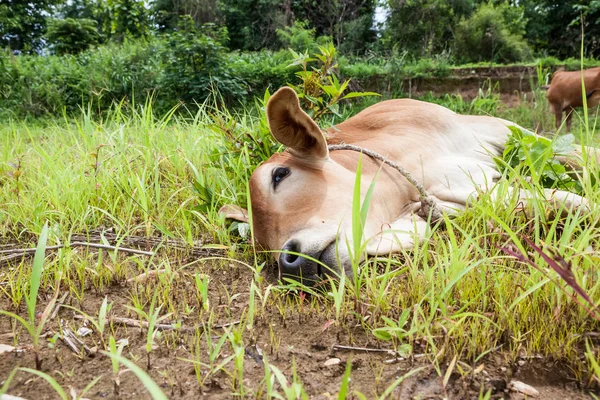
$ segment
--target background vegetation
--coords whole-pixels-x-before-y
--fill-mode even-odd
[[[206,99],[211,88],[218,89],[228,105],[237,105],[269,88],[274,89],[291,81],[298,68],[288,66],[294,59],[289,50],[313,53],[318,45],[333,43],[340,53],[340,76],[353,77],[360,83],[376,77],[393,91],[399,92],[399,77],[442,76],[451,74],[451,66],[466,63],[534,63],[543,57],[545,66],[562,65],[561,59],[579,57],[582,32],[584,36],[584,56],[592,59],[600,54],[600,4],[596,1],[551,1],[409,0],[405,1],[341,0],[322,2],[307,0],[124,0],[58,0],[28,1],[20,0],[0,5],[0,85],[0,115],[18,117],[62,114],[90,106],[94,111],[102,112],[115,102],[152,95],[158,110],[165,111],[180,103],[191,109]]]
[[[504,398],[514,379],[530,379],[551,388],[568,381],[572,391],[544,393],[539,398],[570,398],[582,391],[596,390],[600,381],[599,321],[600,277],[597,266],[600,256],[598,162],[584,150],[584,169],[569,174],[555,162],[556,152],[571,150],[575,143],[596,144],[597,119],[585,111],[573,117],[573,135],[556,135],[553,140],[515,133],[509,143],[496,198],[484,194],[443,228],[430,230],[424,243],[391,257],[370,258],[351,282],[344,275],[315,292],[296,283],[278,281],[270,258],[252,246],[248,225],[227,223],[217,212],[224,203],[247,205],[247,181],[255,166],[280,149],[269,133],[263,109],[271,91],[290,82],[299,92],[303,106],[325,129],[381,99],[372,95],[352,104],[342,98],[371,84],[382,94],[404,95],[406,79],[429,79],[437,84],[451,75],[476,74],[482,65],[538,66],[527,93],[512,93],[510,106],[492,84],[477,88],[469,100],[452,93],[422,97],[460,113],[494,115],[543,132],[556,132],[541,85],[552,68],[578,69],[599,64],[600,10],[599,1],[359,0],[105,0],[31,1],[0,2],[0,329],[3,356],[0,368],[0,398],[5,392],[31,399],[53,388],[61,398],[112,398],[141,396],[138,376],[154,398],[207,396],[296,399],[326,393],[342,399],[402,397],[404,388],[446,398]],[[555,214],[539,195],[543,186],[576,190],[590,201],[590,209]],[[508,186],[531,193],[531,208],[525,209]],[[590,296],[586,309],[574,286]],[[74,336],[79,344],[66,348]]]

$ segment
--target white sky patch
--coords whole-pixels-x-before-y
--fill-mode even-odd
[[[385,28],[385,24],[389,15],[391,10],[387,1],[382,1],[377,4],[375,9],[373,21],[374,29],[377,31],[381,31]]]

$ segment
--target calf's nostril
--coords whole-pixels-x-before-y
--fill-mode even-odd
[[[300,257],[299,254],[301,251],[301,247],[299,242],[295,240],[290,240],[283,246],[281,255],[280,256],[280,264],[285,268],[296,268],[299,266],[295,264],[297,264]]]
[[[284,256],[285,262],[289,264],[291,264],[295,262],[299,257],[298,255],[289,253],[286,253]]]

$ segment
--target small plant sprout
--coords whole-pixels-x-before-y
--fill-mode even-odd
[[[8,164],[13,170],[6,173],[13,179],[15,186],[13,190],[16,195],[18,200],[20,196],[20,179],[22,175],[22,157],[18,157],[16,161]]]
[[[118,358],[114,357],[111,357],[112,370],[113,374],[114,391],[114,395],[117,396],[119,395],[120,383],[120,377],[119,368],[120,364]],[[121,356],[123,349],[127,343],[127,341],[123,340],[117,345],[115,338],[111,335],[109,338],[109,346],[110,354],[118,356]]]
[[[111,352],[101,351],[101,353],[122,364],[134,373],[137,377],[143,384],[150,395],[154,400],[167,400],[167,397],[157,384],[139,367],[133,362],[126,358],[121,355]],[[114,372],[114,366],[113,369]]]
[[[295,359],[293,359],[292,376],[292,380],[291,385],[285,376],[280,369],[273,365],[267,366],[270,368],[273,375],[281,387],[284,393],[286,400],[298,400],[296,399],[308,400],[308,396],[304,389],[302,384],[297,375],[296,368],[296,364]]]
[[[156,346],[156,340],[160,335],[160,331],[154,328],[159,322],[168,318],[171,314],[167,314],[161,317],[158,316],[162,308],[162,305],[156,308],[155,309],[156,293],[152,300],[148,313],[145,312],[141,309],[127,306],[129,309],[135,312],[141,317],[147,321],[148,325],[145,348],[147,355],[147,370],[150,370],[151,366],[150,354]]]
[[[237,385],[237,392],[239,396],[244,397],[245,391],[246,391],[243,378],[244,370],[244,360],[245,350],[243,342],[243,327],[238,329],[232,329],[227,332],[227,336],[234,353],[233,356],[234,364],[233,383],[234,389]]]
[[[398,320],[394,320],[385,316],[381,317],[386,325],[385,327],[377,328],[372,331],[373,335],[380,340],[392,341],[397,352],[403,357],[409,356],[412,352],[412,346],[408,343],[400,344],[407,339],[411,339],[416,330],[414,327],[405,328],[408,323],[408,319],[411,309],[404,309]]]
[[[106,325],[109,320],[108,315],[112,307],[113,303],[108,303],[107,297],[105,296],[99,310],[98,314],[98,318],[96,319],[80,310],[73,307],[67,305],[63,305],[62,307],[72,309],[82,315],[85,319],[91,323],[96,330],[100,337],[103,348],[107,348],[104,336]]]
[[[340,100],[369,96],[379,96],[379,93],[369,92],[353,92],[344,94],[351,80],[340,82],[338,77],[335,72],[337,65],[336,58],[337,50],[331,42],[319,47],[319,52],[312,57],[308,53],[297,53],[291,49],[289,50],[293,56],[294,60],[289,66],[301,66],[302,71],[296,73],[302,82],[296,86],[289,85],[296,91],[304,106],[308,111],[314,121],[317,121],[327,113],[331,113],[339,116],[339,104]],[[308,66],[313,62],[318,62],[318,68]]]
[[[0,314],[6,315],[21,323],[27,330],[32,340],[35,359],[36,369],[41,370],[42,361],[40,357],[40,352],[39,344],[41,335],[45,325],[53,309],[59,294],[59,287],[57,282],[55,293],[43,312],[37,324],[35,312],[45,256],[46,245],[49,231],[47,221],[43,227],[38,241],[32,266],[32,270],[29,285],[29,292],[26,301],[29,320],[26,320],[15,314],[4,310],[0,310]]]
[[[208,295],[208,286],[210,280],[208,276],[209,275],[201,274],[196,271],[195,274],[195,282],[200,304],[202,308],[206,312],[208,312],[210,307]]]

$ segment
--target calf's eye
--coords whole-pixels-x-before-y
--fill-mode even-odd
[[[286,177],[290,174],[290,172],[289,168],[285,167],[276,167],[272,172],[272,180],[273,188],[276,189],[280,182]]]

